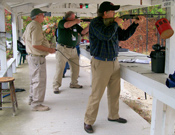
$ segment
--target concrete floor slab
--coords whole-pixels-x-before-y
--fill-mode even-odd
[[[20,65],[17,69],[17,73],[14,74],[15,80],[15,88],[21,88],[27,91],[16,93],[18,98],[19,110],[17,110],[16,116],[12,116],[12,109],[4,109],[0,111],[0,135],[84,135],[88,134],[83,130],[84,116],[89,96],[91,92],[90,81],[90,73],[86,72],[82,67],[80,70],[79,83],[85,87],[82,89],[69,89],[70,79],[70,71],[66,72],[66,76],[63,80],[61,88],[60,87],[61,93],[59,94],[54,94],[52,88],[52,84],[55,71],[55,59],[54,55],[48,55],[47,58],[47,88],[45,100],[44,104],[49,106],[52,110],[45,112],[34,112],[30,110],[30,106],[27,104],[28,100],[29,81],[28,68],[27,63]],[[95,132],[92,134],[97,135],[146,135],[150,134],[150,124],[144,120],[141,116],[136,113],[129,107],[124,103],[120,100],[120,116],[127,119],[129,123],[121,124],[107,121],[108,112],[106,91],[102,98],[97,119],[93,127]],[[8,100],[9,96],[3,99]]]

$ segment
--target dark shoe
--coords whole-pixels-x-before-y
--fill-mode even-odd
[[[59,94],[60,93],[59,89],[55,89],[54,92],[54,94]]]
[[[54,94],[59,94],[61,92],[59,91],[54,91]]]
[[[65,77],[64,73],[62,77],[65,78]]]
[[[84,130],[88,133],[93,133],[93,129],[91,125],[88,125],[84,123]]]
[[[127,123],[127,120],[123,118],[116,119],[112,119],[114,120],[108,118],[108,121],[110,121],[122,123]]]

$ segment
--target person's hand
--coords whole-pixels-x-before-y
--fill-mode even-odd
[[[144,16],[138,16],[139,19],[135,19],[135,22],[134,20],[135,24],[137,24],[143,22]]]
[[[50,53],[55,53],[57,51],[53,48],[49,48],[48,51]]]
[[[119,26],[123,21],[123,19],[117,17],[113,20],[118,23]]]

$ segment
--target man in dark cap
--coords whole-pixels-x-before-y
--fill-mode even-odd
[[[114,18],[115,13],[114,10],[118,10],[120,7],[119,5],[115,5],[111,2],[105,1],[100,6],[97,12],[98,16],[91,21],[89,28],[90,50],[90,54],[93,56],[91,60],[92,82],[92,91],[90,95],[84,120],[84,128],[86,132],[90,133],[94,132],[92,126],[96,119],[98,111],[100,101],[102,97],[106,87],[107,87],[108,109],[109,114],[108,115],[108,121],[112,121],[121,123],[125,123],[128,121],[125,119],[120,117],[118,113],[119,111],[119,107],[120,85],[120,66],[117,58],[118,54],[119,46],[119,41],[123,41],[126,40],[133,35],[140,22],[142,22],[143,17],[139,17],[139,20],[135,20],[125,31],[118,26],[124,21],[120,18]]]
[[[55,49],[51,48],[50,49],[50,45],[45,36],[43,32],[41,23],[44,21],[44,13],[47,13],[37,8],[33,9],[31,12],[32,23],[31,21],[27,26],[25,31],[23,35],[23,39],[26,45],[26,50],[28,54],[27,59],[28,57],[28,61],[30,73],[30,77],[29,104],[31,107],[33,111],[45,111],[49,110],[49,107],[47,106],[42,105],[41,103],[43,103],[45,97],[46,85],[46,62],[45,57],[50,53],[55,53]]]

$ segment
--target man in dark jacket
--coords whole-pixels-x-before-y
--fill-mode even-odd
[[[126,119],[119,117],[119,107],[120,85],[120,66],[117,58],[118,54],[119,45],[119,41],[123,41],[126,40],[133,35],[140,22],[142,22],[143,17],[139,16],[139,20],[135,20],[125,31],[118,26],[124,21],[120,18],[114,18],[115,13],[114,10],[118,10],[120,7],[119,5],[115,5],[110,2],[105,1],[101,4],[97,12],[98,16],[91,21],[89,28],[90,50],[90,54],[93,56],[91,60],[92,82],[92,90],[91,94],[89,98],[87,109],[85,114],[84,123],[84,128],[86,132],[90,133],[94,132],[92,126],[96,119],[98,111],[100,101],[102,97],[106,87],[107,87],[108,107],[109,114],[108,115],[108,120],[117,122],[122,123],[126,123],[127,121]]]

